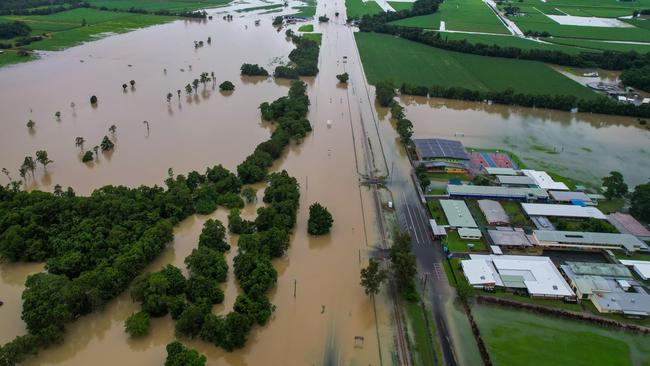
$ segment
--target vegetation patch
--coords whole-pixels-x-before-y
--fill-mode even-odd
[[[359,18],[365,15],[372,15],[377,14],[383,12],[383,9],[373,0],[364,1],[362,0],[345,0],[345,3],[347,15],[348,18]]]
[[[299,32],[313,32],[314,28],[313,24],[307,24],[300,26],[298,29]]]
[[[443,243],[447,246],[450,252],[465,252],[486,251],[487,247],[483,239],[473,240],[465,240],[461,239],[457,231],[458,230],[447,231],[447,236],[443,239]]]

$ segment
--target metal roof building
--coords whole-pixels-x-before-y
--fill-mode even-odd
[[[447,234],[445,229],[443,226],[439,226],[434,219],[429,219],[430,226],[435,236],[446,236]]]
[[[570,190],[564,183],[554,181],[547,173],[543,171],[529,170],[522,170],[523,174],[529,177],[534,180],[535,184],[539,187],[543,189],[552,190]]]
[[[499,202],[491,200],[478,200],[478,204],[485,217],[488,224],[491,225],[496,225],[509,224],[510,221],[509,217]]]
[[[534,230],[533,233],[538,245],[551,247],[581,249],[607,249],[624,250],[627,252],[635,252],[639,250],[648,250],[647,244],[632,235],[628,234],[599,233],[593,232],[558,231],[546,230]]]
[[[632,267],[637,274],[644,280],[650,280],[650,261],[630,260],[620,260],[621,263],[626,266]]]
[[[506,186],[522,186],[527,187],[532,186],[536,186],[535,181],[529,177],[524,175],[525,176],[511,175],[497,175],[496,178],[498,184]]]
[[[465,227],[466,228],[477,228],[478,226],[474,220],[467,206],[464,201],[458,200],[439,200],[440,204],[447,218],[448,223],[450,227],[457,228]]]
[[[487,174],[492,175],[512,176],[516,176],[519,174],[518,173],[515,169],[511,168],[490,167],[484,167],[485,170]]]
[[[498,228],[495,230],[487,230],[488,235],[490,239],[493,244],[498,246],[513,247],[530,247],[534,245],[534,243],[525,233],[522,229],[502,228]]]
[[[469,156],[465,150],[464,146],[460,141],[432,138],[428,139],[413,139],[416,148],[416,152],[420,160],[441,159],[464,160],[469,160]]]
[[[479,198],[502,200],[536,201],[546,201],[549,197],[546,190],[538,188],[519,188],[503,187],[487,186],[465,185],[447,185],[447,192],[450,197],[469,198]]]
[[[458,233],[460,238],[466,240],[478,240],[482,238],[482,234],[481,230],[474,228],[458,228]]]
[[[462,260],[461,264],[465,276],[473,287],[500,287],[526,289],[531,297],[559,298],[574,297],[575,295],[549,257],[530,256],[494,255],[470,255],[471,260]]]
[[[650,240],[650,231],[635,219],[635,218],[628,214],[617,212],[611,214],[607,216],[607,220],[620,231],[619,232],[633,235],[643,240]]]
[[[546,204],[526,203],[522,203],[522,208],[528,216],[542,216],[559,217],[582,218],[606,219],[607,217],[598,209],[594,207],[584,207],[575,205],[557,204]]]
[[[583,192],[563,191],[554,191],[552,190],[548,192],[552,200],[558,202],[564,202],[568,203],[577,200],[581,201],[587,204],[591,204],[593,203],[591,199],[588,195]]]

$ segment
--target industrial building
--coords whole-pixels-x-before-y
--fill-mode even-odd
[[[461,266],[464,274],[471,286],[478,288],[490,289],[497,287],[513,291],[525,291],[530,297],[563,299],[566,298],[575,298],[575,294],[549,257],[533,256],[489,255],[476,255],[470,254],[471,259],[461,261]]]
[[[549,196],[546,190],[538,188],[520,188],[502,187],[488,186],[466,185],[447,185],[447,194],[452,198],[484,199],[505,200],[515,200],[525,202],[544,202],[548,200]]]
[[[592,218],[605,220],[607,217],[600,210],[595,207],[586,207],[575,205],[553,204],[521,203],[522,208],[529,217],[536,216],[553,217],[576,218]]]
[[[478,204],[485,217],[488,224],[491,225],[505,225],[510,223],[509,217],[501,205],[498,201],[490,200],[477,200]]]
[[[621,264],[632,268],[642,279],[646,281],[650,280],[650,261],[632,260],[620,260]]]
[[[570,203],[576,205],[586,205],[590,206],[595,204],[589,196],[583,192],[569,191],[554,191],[552,190],[548,192],[550,196],[552,201],[560,203]]]
[[[630,253],[649,250],[648,245],[634,236],[629,234],[602,233],[592,232],[560,231],[544,230],[534,230],[533,233],[537,245],[561,249],[590,250],[599,250],[603,249],[620,250]]]
[[[650,240],[650,231],[642,224],[638,222],[635,218],[628,214],[617,212],[611,214],[607,216],[607,219],[619,232],[633,235],[637,237],[642,240]]]
[[[517,248],[533,247],[535,240],[525,233],[523,229],[506,227],[497,227],[495,230],[487,230],[488,236],[492,244],[500,247]]]
[[[458,172],[466,172],[469,164],[470,158],[461,142],[460,141],[432,138],[425,139],[413,139],[417,158],[420,163],[425,165],[429,170],[434,171],[451,173]]]
[[[448,222],[449,227],[453,229],[458,228],[477,228],[478,226],[472,216],[467,206],[464,201],[458,200],[439,200],[440,204],[443,210]]]
[[[600,313],[617,313],[633,317],[645,317],[650,315],[650,296],[634,278],[630,272],[624,265],[620,264],[586,263],[582,262],[568,262],[560,267],[580,299],[589,299]]]
[[[570,190],[564,183],[554,181],[547,173],[543,171],[529,170],[522,170],[523,174],[531,178],[539,188],[550,190]]]
[[[528,188],[529,187],[533,188],[537,187],[534,180],[529,177],[524,175],[520,176],[516,175],[496,175],[496,181],[499,185],[507,187],[524,187]]]

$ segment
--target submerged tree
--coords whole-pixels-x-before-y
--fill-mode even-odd
[[[94,95],[93,94],[90,98],[90,101],[91,105],[96,105],[98,100],[98,98]]]
[[[308,233],[314,235],[321,235],[329,233],[333,223],[333,219],[327,208],[318,203],[315,203],[310,206],[309,211],[308,229]]]
[[[143,311],[139,311],[130,315],[126,320],[124,326],[126,331],[131,337],[135,338],[144,336],[149,333],[150,323],[150,318],[149,314]]]
[[[195,93],[197,93],[199,83],[200,83],[199,79],[194,79],[192,82],[192,86],[194,90]]]
[[[47,169],[47,165],[53,162],[53,161],[48,158],[48,154],[47,151],[43,150],[38,150],[40,151],[36,151],[36,159],[39,163],[43,165],[44,169]]]
[[[81,148],[79,149],[83,150],[83,146],[85,142],[85,139],[83,137],[79,136],[75,138],[75,146]]]
[[[361,284],[364,288],[366,295],[373,296],[379,293],[380,287],[382,282],[387,279],[388,276],[387,271],[379,268],[379,263],[375,258],[370,258],[368,266],[360,270]]]
[[[23,162],[21,166],[25,171],[30,171],[32,175],[33,178],[34,176],[34,172],[36,168],[36,164],[33,158],[29,156],[25,157]]]
[[[193,90],[192,86],[189,84],[188,83],[185,87],[185,92],[186,90],[187,95],[191,95]]]
[[[29,130],[33,130],[35,126],[35,122],[34,121],[30,119],[27,123],[26,125]]]
[[[106,136],[105,135],[100,145],[102,151],[109,151],[113,149],[114,147],[114,143]]]
[[[60,121],[61,117],[61,113],[62,112],[59,111],[55,112],[55,119],[58,121]]]
[[[167,102],[170,103],[171,101],[171,97],[172,99],[173,95],[171,92],[168,92],[166,96]]]
[[[122,83],[123,91],[126,91],[127,87],[128,87],[126,83],[124,83],[123,85]]]
[[[115,134],[117,129],[116,124],[115,126],[114,124],[110,126],[108,130],[114,137]]]
[[[164,366],[204,366],[206,362],[206,357],[197,352],[196,350],[185,347],[183,344],[177,341],[174,341],[166,346],[167,353],[167,357]]]
[[[205,90],[206,84],[206,83],[210,81],[211,80],[208,73],[206,72],[202,72],[200,75],[200,81],[203,85]]]
[[[230,91],[234,90],[235,87],[233,83],[229,81],[225,81],[219,85],[220,90],[225,91]]]
[[[135,86],[136,82],[134,80],[130,80],[130,82],[129,82],[131,87],[133,88]]]

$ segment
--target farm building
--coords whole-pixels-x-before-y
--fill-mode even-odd
[[[589,299],[600,313],[620,313],[627,316],[642,317],[650,315],[650,296],[634,278],[627,268],[621,264],[586,263],[582,262],[568,262],[560,267],[579,298]]]
[[[575,295],[549,257],[533,256],[487,255],[476,255],[470,254],[471,259],[461,261],[463,272],[469,283],[476,288],[489,288],[500,287],[517,291],[526,291],[531,297],[548,298],[574,298]]]
[[[607,216],[607,219],[619,232],[633,235],[637,237],[642,240],[650,240],[650,231],[635,219],[635,218],[628,214],[616,212],[611,214]]]
[[[494,230],[487,230],[488,236],[493,244],[500,247],[510,247],[515,248],[530,247],[534,245],[534,240],[524,233],[523,229],[517,228],[502,227]]]
[[[508,216],[503,208],[499,202],[491,200],[478,200],[478,204],[485,217],[488,224],[491,225],[500,225],[509,224],[510,220]]]
[[[484,167],[483,169],[485,170],[486,174],[490,175],[501,176],[516,176],[518,175],[518,171],[512,168],[489,167],[488,167]]]
[[[474,228],[459,228],[458,231],[459,237],[464,240],[478,240],[482,238],[482,235],[481,230]]]
[[[584,205],[595,205],[591,199],[588,195],[583,192],[565,191],[555,191],[551,190],[548,192],[550,196],[552,201],[562,203],[573,203],[580,202]]]
[[[564,183],[554,181],[547,173],[543,171],[529,170],[522,170],[523,174],[531,178],[539,188],[550,190],[570,190]]]
[[[545,189],[533,188],[519,188],[501,187],[487,186],[465,185],[447,185],[447,194],[452,198],[468,198],[483,199],[506,200],[514,200],[527,202],[534,201],[547,201],[549,196]]]
[[[544,230],[534,230],[533,235],[536,240],[537,245],[562,249],[593,250],[605,249],[622,250],[629,253],[641,250],[645,251],[649,250],[648,245],[634,236],[629,234],[598,233],[593,232],[560,231]]]
[[[600,210],[594,207],[584,207],[576,205],[552,204],[522,203],[522,207],[525,213],[530,217],[536,216],[553,217],[578,218],[588,218],[601,219],[603,220],[607,218]]]
[[[467,206],[464,201],[458,200],[439,200],[440,204],[445,214],[448,223],[450,228],[477,228],[478,226],[472,216]]]
[[[630,260],[620,260],[621,264],[630,267],[645,281],[650,280],[650,261]]]
[[[460,141],[441,139],[413,139],[414,144],[418,161],[426,166],[430,170],[452,173],[457,172],[466,172],[469,162],[469,157],[464,147]]]
[[[529,177],[524,175],[525,176],[511,175],[497,175],[496,180],[499,185],[509,187],[536,187],[535,181]]]

